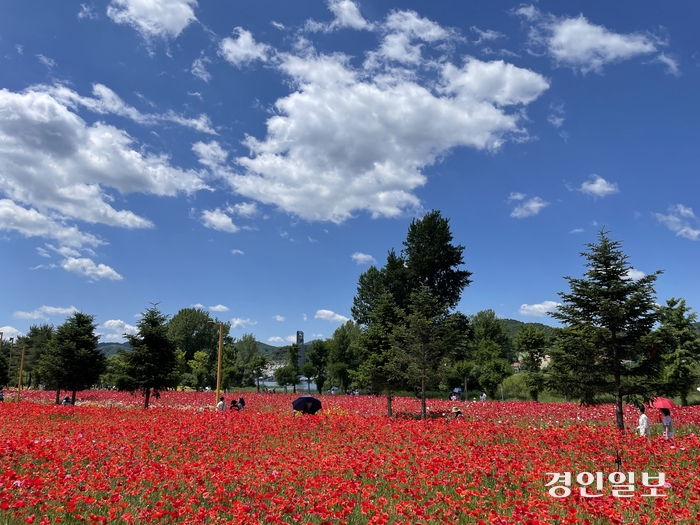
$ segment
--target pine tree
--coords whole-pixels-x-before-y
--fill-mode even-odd
[[[124,364],[122,376],[117,379],[117,386],[120,390],[139,391],[144,395],[144,408],[148,408],[151,395],[158,397],[161,390],[172,387],[176,387],[179,379],[177,373],[178,363],[175,344],[168,334],[168,316],[158,311],[157,304],[146,310],[137,324],[138,331],[136,335],[125,335],[130,345],[130,350],[122,352]]]
[[[586,271],[583,278],[565,277],[571,289],[570,293],[561,292],[562,303],[551,316],[561,321],[564,326],[558,336],[552,353],[548,386],[565,395],[580,398],[583,403],[595,403],[605,395],[613,395],[615,399],[617,429],[625,429],[622,408],[623,399],[639,402],[653,397],[661,385],[660,377],[663,354],[653,338],[652,329],[660,317],[656,306],[654,284],[661,270],[636,280],[629,278],[631,267],[619,241],[612,241],[605,230],[598,233],[598,243],[588,243],[588,251],[581,254],[586,260]]]
[[[97,383],[101,374],[106,370],[106,359],[103,353],[97,348],[98,338],[94,333],[97,326],[94,322],[95,316],[76,312],[58,327],[55,334],[48,343],[39,360],[39,372],[49,388],[60,390],[66,390],[72,392],[72,402],[75,403],[77,391],[81,391],[89,388]]]

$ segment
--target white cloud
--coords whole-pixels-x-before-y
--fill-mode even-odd
[[[527,195],[519,192],[511,192],[507,200],[508,202],[513,201],[519,201],[524,200],[526,196]]]
[[[81,9],[77,16],[78,19],[84,19],[86,18],[92,20],[97,19],[98,15],[94,11],[94,5],[81,4]]]
[[[312,338],[316,339],[320,339],[324,338],[324,335],[320,333],[316,334],[312,334]]]
[[[26,319],[47,319],[51,316],[62,315],[70,315],[78,311],[74,306],[66,307],[53,307],[44,305],[37,309],[30,312],[18,311],[14,312],[13,316],[17,318]]]
[[[3,335],[3,340],[6,345],[10,337],[17,339],[16,338],[19,336],[24,334],[12,326],[7,325],[0,327],[0,331]]]
[[[82,106],[98,114],[113,114],[131,119],[139,124],[151,126],[166,122],[170,122],[191,128],[197,131],[217,136],[217,132],[213,128],[210,118],[205,114],[201,114],[197,117],[186,117],[171,110],[161,114],[152,114],[142,113],[134,107],[129,105],[111,89],[101,84],[93,84],[93,94],[94,98],[81,96],[75,91],[61,84],[56,84],[51,86],[41,85],[31,88],[39,91],[46,92],[60,103],[72,109]],[[152,106],[155,105],[137,92],[137,96],[143,101]]]
[[[340,28],[349,28],[359,30],[370,30],[374,27],[361,15],[358,5],[351,0],[328,0],[328,8],[334,15],[334,20],[330,23],[324,23],[311,20],[307,21],[305,28],[308,31],[317,31],[330,32]]]
[[[627,273],[627,277],[631,280],[636,281],[640,279],[646,275],[643,271],[638,270],[634,268],[630,268]]]
[[[538,197],[534,197],[524,202],[518,206],[511,212],[510,216],[514,218],[524,218],[537,215],[543,208],[549,205],[549,203]]]
[[[529,35],[531,45],[536,48],[544,48],[545,52],[554,60],[556,65],[570,68],[585,74],[592,71],[601,74],[605,65],[620,62],[637,56],[656,52],[657,48],[653,40],[648,36],[638,33],[622,34],[616,33],[602,26],[592,24],[582,14],[575,18],[561,17],[541,13],[533,5],[519,9],[515,12],[533,23]]]
[[[203,309],[205,305],[198,303],[191,305],[192,308],[201,309]]]
[[[277,321],[281,322],[285,321],[285,317],[284,317],[280,315],[276,315],[272,317]]]
[[[479,44],[486,41],[490,41],[505,37],[504,34],[494,30],[482,30],[475,26],[471,26],[471,31],[477,33],[479,36],[478,40],[474,41],[474,44]]]
[[[359,252],[356,252],[351,255],[351,259],[359,265],[364,264],[372,264],[377,263],[373,256]]]
[[[36,208],[43,219],[32,210],[20,211],[25,219],[44,223],[44,228],[53,239],[65,233],[65,220],[70,219],[129,228],[148,228],[153,226],[150,221],[127,210],[116,210],[112,204],[114,198],[106,188],[112,188],[122,194],[138,192],[162,196],[174,196],[181,192],[191,193],[206,187],[196,172],[170,167],[168,156],[149,153],[133,147],[133,139],[124,131],[100,122],[90,126],[42,87],[30,88],[22,93],[14,93],[4,89],[0,90],[0,176],[3,180],[3,190],[15,203],[23,203]],[[83,233],[83,243],[100,244],[95,238],[85,240]],[[73,231],[72,237],[79,235]]]
[[[229,308],[223,305],[220,304],[215,306],[210,306],[209,309],[210,311],[219,312],[224,312],[229,311]]]
[[[237,329],[242,329],[247,326],[251,326],[257,324],[257,321],[252,320],[248,318],[242,319],[244,318],[231,318],[231,324],[232,328]]]
[[[15,45],[15,48],[18,54],[22,55],[23,53],[24,46],[17,44],[19,45]]]
[[[66,246],[81,247],[86,244],[94,246],[104,244],[98,238],[90,234],[82,232],[75,226],[68,226],[41,213],[34,209],[26,209],[7,199],[0,199],[0,230],[14,230],[26,237],[37,237],[52,238]],[[0,175],[2,175],[2,168],[0,168]]]
[[[90,278],[90,280],[95,281],[100,279],[119,280],[123,280],[123,277],[112,268],[101,263],[96,265],[92,259],[86,258],[77,258],[69,257],[61,262],[61,266],[67,271]]]
[[[41,247],[37,247],[36,249],[39,255],[46,258],[51,258],[51,256],[45,249]]]
[[[245,253],[242,250],[238,249],[235,249],[231,250],[231,253],[235,255],[242,255]]]
[[[284,24],[274,21],[270,21],[271,25],[277,29],[281,30],[285,30],[286,28],[284,25]]]
[[[307,321],[307,315],[305,314],[303,314],[303,321]]]
[[[196,0],[112,0],[107,10],[107,14],[115,23],[128,25],[141,33],[144,38],[160,37],[165,38],[171,37],[175,38],[192,22],[196,20],[193,8],[198,5]]]
[[[609,182],[594,173],[591,177],[592,181],[585,181],[579,189],[579,191],[597,197],[604,197],[608,195],[614,194],[619,192],[617,184]]]
[[[295,91],[275,103],[275,113],[267,122],[267,135],[263,141],[249,135],[244,142],[251,154],[234,159],[244,170],[242,174],[219,166],[217,173],[228,180],[236,193],[263,203],[272,204],[287,212],[309,220],[328,220],[341,223],[363,209],[375,217],[395,217],[421,204],[413,191],[427,182],[422,170],[438,161],[454,148],[465,146],[481,150],[497,151],[509,139],[521,139],[528,134],[519,126],[522,116],[520,111],[508,111],[508,107],[528,105],[549,87],[549,82],[537,73],[499,61],[483,62],[469,57],[461,68],[450,64],[442,66],[436,90],[430,79],[408,78],[389,69],[368,77],[366,71],[354,69],[345,55],[323,55],[311,51],[305,55],[280,54],[278,67],[292,79]],[[430,42],[449,33],[432,22],[395,12],[391,27],[402,28],[405,34],[418,35]]]
[[[138,334],[138,329],[136,326],[130,325],[119,319],[114,320],[109,320],[103,323],[99,328],[113,330],[117,335],[121,335],[125,333],[132,335]]]
[[[526,304],[522,304],[519,310],[520,315],[526,316],[537,317],[541,317],[545,316],[548,312],[555,311],[560,304],[554,301],[543,301],[542,303],[530,305]]]
[[[214,210],[204,210],[202,213],[202,221],[205,227],[230,233],[235,233],[239,231],[239,228],[235,225],[230,217],[224,212],[218,208]]]
[[[251,32],[247,31],[240,27],[235,27],[234,32],[239,36],[235,39],[228,37],[223,39],[219,46],[219,54],[229,62],[239,68],[256,60],[264,62],[268,61],[268,55],[271,51],[270,46],[260,43],[256,43]]]
[[[249,218],[257,215],[259,211],[255,202],[244,202],[236,204],[227,207],[227,211],[234,214],[244,217]]]
[[[696,241],[700,240],[700,222],[693,212],[692,208],[679,204],[670,207],[668,215],[657,213],[654,214],[657,220],[678,236],[686,238],[690,240]]]
[[[343,323],[347,322],[350,318],[337,314],[331,310],[321,309],[316,312],[314,317],[323,320],[331,322],[336,322]]]
[[[547,119],[550,124],[556,128],[560,128],[563,124],[565,120],[564,104],[556,105],[552,104],[550,107],[551,112]]]
[[[56,66],[57,66],[57,63],[52,59],[47,57],[42,54],[37,54],[36,56],[41,63],[48,68],[51,69]]]
[[[195,59],[192,65],[191,71],[193,75],[208,83],[211,80],[212,76],[206,69],[206,63],[209,63],[211,61],[206,57],[201,57],[196,59]]]
[[[273,337],[268,338],[268,342],[277,343],[284,343],[284,339],[281,337],[277,336],[273,336]]]
[[[583,233],[584,231],[584,229],[582,228],[578,228],[574,229],[569,232],[570,234]]]
[[[666,67],[666,73],[677,77],[681,76],[679,65],[677,60],[669,56],[662,52],[653,61],[664,64]]]
[[[193,144],[192,149],[198,157],[198,162],[213,170],[226,162],[228,154],[216,141],[211,141],[208,145],[200,141]]]

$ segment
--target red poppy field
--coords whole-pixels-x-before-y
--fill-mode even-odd
[[[246,411],[218,413],[209,410],[215,394],[165,392],[147,411],[138,408],[142,400],[124,393],[85,391],[76,407],[52,405],[53,392],[25,392],[20,403],[7,401],[0,406],[0,452],[3,476],[0,486],[0,524],[29,523],[281,523],[322,524],[406,523],[641,524],[700,523],[699,449],[700,406],[673,410],[677,434],[672,442],[662,440],[655,413],[650,413],[654,435],[650,441],[635,437],[630,430],[621,435],[614,429],[612,405],[584,408],[574,404],[502,403],[459,403],[465,419],[449,419],[452,401],[429,401],[432,419],[418,421],[419,400],[404,398],[394,400],[395,419],[385,418],[385,399],[361,396],[321,396],[325,408],[318,415],[294,417],[291,410],[292,394],[246,394]],[[617,470],[616,455],[619,451],[621,473],[634,473],[635,481],[622,497],[615,497],[609,475]],[[630,428],[636,425],[637,411],[626,406],[625,421]],[[554,497],[549,493],[564,494],[564,472],[571,472],[568,497]],[[603,476],[584,488],[594,497],[581,496],[581,486],[593,481],[599,471]],[[666,482],[642,478],[644,473],[654,477],[664,472]],[[658,497],[649,496],[651,483],[659,483]],[[547,485],[554,477],[546,473],[562,473],[559,483]]]

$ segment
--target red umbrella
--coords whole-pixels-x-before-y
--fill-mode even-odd
[[[649,404],[650,408],[668,408],[666,409],[676,408],[676,405],[670,400],[666,398],[661,397],[657,397],[652,400]]]

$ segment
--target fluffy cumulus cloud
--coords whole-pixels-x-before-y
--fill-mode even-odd
[[[648,35],[637,33],[621,34],[590,22],[582,15],[573,18],[567,17],[558,17],[541,12],[532,6],[518,8],[515,12],[533,24],[530,30],[530,42],[533,47],[543,49],[554,61],[556,65],[570,68],[584,74],[591,72],[602,73],[605,65],[619,62],[639,56],[658,52],[658,43]]]
[[[122,276],[108,266],[80,256],[81,249],[92,255],[87,247],[104,244],[103,240],[80,229],[75,221],[132,229],[154,227],[150,220],[126,209],[116,209],[115,194],[145,193],[157,196],[175,196],[181,193],[191,193],[206,187],[199,172],[172,167],[167,155],[148,152],[123,130],[102,122],[89,124],[74,112],[79,105],[99,114],[117,114],[145,124],[152,118],[130,107],[105,86],[94,85],[94,98],[80,96],[69,88],[57,86],[35,86],[18,93],[4,89],[0,90],[0,184],[7,199],[0,199],[0,229],[17,232],[23,236],[49,238],[58,242],[59,246],[74,250],[59,265],[68,271],[95,279],[120,280]]]
[[[643,271],[638,270],[634,268],[630,268],[627,273],[627,276],[629,280],[636,281],[640,279],[646,275]]]
[[[325,23],[312,20],[307,21],[305,28],[308,31],[317,31],[330,32],[342,28],[349,28],[359,30],[371,30],[373,27],[361,14],[358,4],[350,0],[328,0],[327,4],[329,9],[334,15],[334,20],[329,23]]]
[[[96,264],[92,259],[84,257],[82,258],[68,257],[61,262],[61,266],[67,271],[79,275],[87,277],[93,281],[104,279],[116,281],[122,280],[123,276],[110,267],[102,263]]]
[[[103,323],[99,328],[112,330],[118,333],[126,333],[131,335],[135,335],[138,331],[138,329],[136,326],[130,325],[123,321],[119,319],[115,320],[109,320]]]
[[[15,338],[24,334],[12,326],[7,325],[0,327],[0,331],[3,335],[2,334],[3,341],[7,341],[11,338]]]
[[[205,227],[230,233],[234,233],[238,232],[240,228],[234,224],[230,216],[229,216],[223,211],[218,208],[214,210],[203,210],[201,219]]]
[[[512,218],[524,218],[537,215],[544,208],[550,204],[539,197],[534,197],[524,201],[525,196],[521,194],[515,194],[518,196],[523,196],[516,200],[520,200],[523,202],[514,208],[510,215]],[[511,193],[511,200],[513,197]]]
[[[373,256],[359,252],[356,252],[351,255],[352,260],[356,262],[358,265],[367,264],[372,264],[377,263]]]
[[[319,53],[308,47],[301,53],[277,53],[275,64],[291,81],[293,92],[275,102],[275,113],[267,122],[267,135],[262,140],[249,135],[244,142],[250,153],[233,160],[243,171],[236,171],[222,164],[223,152],[200,156],[220,175],[226,178],[237,193],[258,202],[275,205],[285,211],[308,220],[327,220],[339,223],[364,210],[374,217],[394,217],[421,205],[413,191],[427,182],[423,171],[458,146],[497,152],[508,140],[527,138],[527,132],[521,125],[523,107],[535,100],[550,86],[548,80],[535,72],[501,61],[484,62],[471,57],[458,64],[443,61],[438,68],[437,83],[427,74],[428,62],[422,55],[423,47],[437,45],[451,35],[450,31],[409,11],[396,11],[378,29],[384,36],[377,51],[371,53],[364,67],[355,68],[346,55]],[[386,40],[391,34],[406,37],[403,48],[389,46]],[[395,62],[403,63],[402,69],[394,67]],[[420,41],[420,46],[414,49],[414,40]]]
[[[257,321],[252,320],[249,318],[231,318],[231,324],[232,328],[237,329],[243,329],[247,326],[251,326],[257,324]]]
[[[198,4],[196,0],[112,0],[107,10],[108,17],[118,24],[129,25],[141,33],[144,38],[160,37],[165,38],[175,38],[192,22],[196,20],[194,9]]]
[[[224,312],[229,311],[229,308],[224,305],[220,304],[219,305],[211,306],[209,308],[210,311],[217,312]]]
[[[280,315],[276,315],[272,318],[279,322],[281,322],[285,321],[285,317],[284,317]]]
[[[678,236],[686,238],[690,240],[696,241],[700,240],[700,219],[694,213],[692,209],[681,204],[669,207],[668,214],[655,213],[654,215],[659,222],[664,225]]]
[[[603,197],[614,194],[619,192],[618,185],[607,181],[603,178],[595,174],[591,176],[591,180],[584,182],[578,190],[583,193],[597,197]]]
[[[283,338],[278,336],[268,337],[268,342],[275,343],[283,343],[285,342]]]
[[[19,311],[14,312],[14,317],[22,319],[42,319],[47,320],[51,316],[67,316],[79,311],[74,306],[66,307],[55,307],[43,305],[37,309],[29,312]]]
[[[349,318],[336,313],[330,310],[325,309],[321,309],[316,312],[314,317],[317,319],[326,320],[324,321],[343,323],[348,322]]]
[[[522,304],[519,310],[520,315],[534,317],[543,317],[549,312],[555,311],[560,304],[554,301],[543,301],[542,303],[529,305],[530,304]]]
[[[225,38],[220,42],[219,49],[219,54],[229,62],[239,68],[245,65],[258,60],[266,62],[271,51],[270,46],[261,43],[257,43],[250,32],[240,27],[236,27],[233,32],[238,36],[234,39],[229,37]]]

